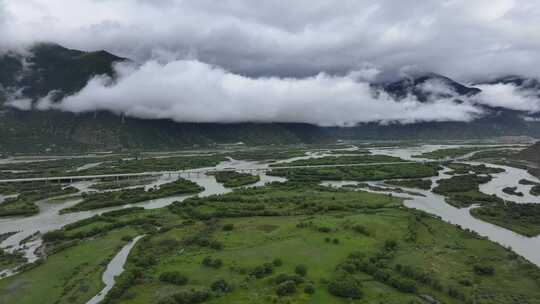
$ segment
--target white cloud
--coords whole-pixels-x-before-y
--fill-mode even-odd
[[[329,126],[333,125],[350,126],[360,122],[369,122],[373,121],[410,123],[420,121],[469,121],[482,113],[469,103],[457,104],[450,99],[427,103],[421,103],[411,97],[407,99],[397,102],[384,93],[374,94],[368,82],[357,82],[357,75],[364,74],[360,71],[343,76],[332,76],[322,73],[312,77],[296,78],[263,77],[255,78],[243,76],[194,60],[177,60],[166,63],[149,61],[136,68],[126,63],[117,65],[118,78],[113,84],[108,77],[101,76],[93,78],[79,93],[65,98],[59,103],[52,103],[48,97],[40,100],[37,107],[41,109],[53,108],[74,112],[89,112],[99,110],[107,110],[135,117],[153,119],[170,119],[181,122],[301,122]]]
[[[21,110],[26,111],[32,109],[32,100],[27,98],[23,98],[21,99],[12,99],[6,102],[5,105]]]
[[[329,125],[347,125],[365,121],[393,121],[470,120],[480,114],[480,110],[467,100],[462,104],[455,104],[449,96],[456,95],[444,83],[427,82],[420,88],[430,93],[435,102],[422,104],[410,97],[399,104],[384,94],[373,97],[367,82],[417,70],[439,73],[458,80],[471,82],[510,74],[539,77],[540,53],[540,1],[518,2],[514,0],[428,0],[424,1],[346,0],[337,3],[320,0],[299,0],[283,2],[267,0],[256,1],[168,0],[164,1],[134,0],[117,1],[109,0],[0,0],[0,49],[17,48],[38,41],[51,41],[73,48],[88,50],[105,49],[119,55],[130,57],[140,64],[139,68],[119,66],[120,80],[112,86],[106,78],[96,77],[78,94],[68,97],[59,106],[46,97],[37,105],[38,109],[53,107],[75,112],[109,110],[137,117],[168,118],[180,121],[297,121]],[[483,104],[533,112],[540,110],[537,96],[509,85],[485,86],[476,101]],[[27,101],[12,101],[12,107],[27,108]]]
[[[356,68],[359,63],[368,62],[387,70],[397,70],[406,65],[414,65],[461,80],[472,80],[492,75],[521,74],[528,76],[540,76],[539,70],[530,68],[540,64],[540,1],[486,0],[436,0],[414,1],[368,0],[345,0],[338,3],[321,0],[296,0],[288,2],[239,0],[234,1],[184,0],[151,1],[145,0],[103,1],[85,0],[0,0],[0,41],[0,45],[14,45],[30,43],[39,40],[53,41],[70,47],[89,50],[104,49],[142,61],[149,60],[157,48],[165,53],[196,56],[198,60],[220,66],[233,72],[255,76],[265,75],[294,76],[314,75],[322,71],[345,73]]]
[[[540,122],[540,117],[534,117],[526,116],[522,118],[525,120],[523,121],[530,122]]]
[[[476,87],[483,91],[475,97],[477,102],[494,107],[499,107],[516,110],[532,112],[536,112],[540,111],[540,101],[539,92],[534,90],[529,90],[523,89],[511,83],[507,84],[499,83],[501,84],[496,84],[476,85]]]

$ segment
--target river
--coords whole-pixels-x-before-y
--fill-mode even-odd
[[[102,279],[105,285],[105,287],[96,295],[87,302],[87,304],[96,304],[101,302],[114,285],[115,281],[115,277],[121,274],[124,270],[123,266],[126,262],[128,257],[131,250],[134,246],[144,235],[136,237],[122,248],[109,263],[105,271],[102,276]]]
[[[28,217],[0,218],[0,233],[10,232],[14,231],[18,232],[0,243],[0,247],[10,252],[23,250],[26,258],[31,262],[37,259],[35,252],[42,244],[38,235],[25,244],[20,245],[20,241],[34,234],[38,231],[42,233],[60,228],[65,225],[108,211],[135,206],[151,209],[164,207],[176,201],[182,201],[194,195],[181,195],[147,201],[118,207],[64,214],[59,214],[59,210],[75,205],[79,202],[81,198],[71,198],[61,201],[44,200],[37,203],[40,209],[39,214]],[[406,189],[424,194],[424,197],[401,194],[394,194],[408,199],[404,202],[407,207],[419,209],[441,217],[445,221],[470,229],[506,247],[512,247],[515,251],[537,265],[540,265],[540,238],[528,238],[474,218],[469,213],[468,208],[458,209],[446,204],[443,196],[437,195],[429,191],[421,191],[417,189]],[[525,170],[496,165],[505,169],[505,173],[495,174],[493,180],[481,186],[481,191],[490,194],[494,193],[506,199],[521,202],[529,202],[538,203],[539,199],[526,194],[521,201],[502,192],[502,188],[509,185],[518,187],[518,191],[528,194],[530,186],[520,185],[516,183],[522,178],[540,182],[539,180],[530,176]],[[455,148],[455,145],[424,145],[423,146],[392,148],[374,148],[368,149],[374,154],[390,155],[400,157],[406,160],[420,160],[412,156],[444,148]],[[216,181],[213,176],[202,175],[186,178],[204,187],[204,191],[197,195],[204,196],[226,193],[232,191]],[[228,168],[242,169],[249,168],[267,168],[270,163],[229,159],[209,169],[218,170]],[[323,151],[307,152],[307,155],[278,161],[273,163],[286,163],[296,160],[323,157],[329,155]],[[270,176],[260,173],[261,181],[251,186],[261,186],[267,183],[276,181],[281,182],[286,179]],[[175,180],[163,174],[146,188]],[[88,191],[92,182],[78,182],[71,184],[82,191]],[[443,170],[434,180],[450,177],[445,173],[449,170]],[[342,184],[355,182],[338,182]]]

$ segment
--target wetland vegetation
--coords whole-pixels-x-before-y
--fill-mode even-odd
[[[159,198],[183,194],[188,194],[200,192],[204,189],[195,183],[181,178],[176,181],[164,184],[147,190],[143,187],[131,189],[97,193],[82,194],[83,201],[71,207],[62,210],[63,213],[97,209],[132,204]]]
[[[370,181],[391,179],[423,178],[436,176],[441,168],[438,164],[410,163],[397,163],[395,164],[372,165],[317,168],[273,169],[270,173],[271,175],[284,177],[290,180],[307,182],[311,181],[336,180],[365,181]]]
[[[476,217],[483,220],[511,230],[526,236],[534,237],[535,236],[540,235],[540,204],[519,204],[511,202],[506,202],[504,203],[493,204],[472,209],[471,214]]]
[[[486,146],[477,146],[473,147],[469,147],[447,148],[440,149],[430,152],[426,152],[413,157],[421,158],[436,159],[457,158],[477,151],[492,150],[494,149],[494,147]]]
[[[253,184],[261,180],[260,179],[259,175],[248,174],[246,173],[241,173],[234,171],[220,171],[212,173],[212,174],[220,184],[221,183],[226,187],[236,187],[248,185]]]
[[[385,181],[385,184],[409,188],[416,188],[424,190],[430,190],[433,184],[431,180],[429,179],[404,179],[402,180],[391,180]]]
[[[296,160],[285,165],[289,166],[314,166],[337,165],[362,164],[377,163],[402,162],[404,160],[397,157],[383,155],[356,155],[352,156],[348,155],[342,156],[330,156],[319,158],[312,158],[308,159]],[[275,164],[274,166],[282,166],[282,164]]]
[[[147,156],[133,155],[79,158],[44,161],[39,161],[19,162],[0,165],[0,179],[36,177],[63,176],[112,174],[123,173],[157,172],[162,171],[174,171],[215,166],[220,162],[226,160],[225,156],[220,154],[210,155],[203,154],[199,156],[187,155],[179,156],[175,155]],[[83,167],[91,163],[93,166]]]
[[[15,197],[6,198],[0,205],[0,217],[5,216],[26,216],[38,213],[40,208],[35,203],[44,199],[58,197],[73,194],[79,192],[76,188],[69,186],[66,187],[59,184],[40,182],[34,182],[32,183],[1,184],[0,189],[0,194],[16,194]]]
[[[458,208],[468,207],[475,204],[481,204],[498,203],[502,201],[501,199],[496,196],[483,193],[479,189],[479,185],[491,181],[491,176],[483,176],[472,174],[468,174],[466,175],[462,175],[452,176],[451,178],[439,180],[437,186],[433,188],[433,192],[438,194],[445,195],[447,203]]]
[[[485,239],[419,211],[404,208],[400,199],[392,196],[358,191],[340,190],[309,183],[288,182],[271,184],[260,188],[238,189],[231,193],[201,198],[195,197],[163,209],[149,210],[135,208],[109,213],[69,225],[44,237],[51,251],[49,257],[37,266],[16,276],[0,280],[0,296],[8,303],[17,298],[17,303],[32,303],[46,296],[55,303],[84,303],[102,287],[99,277],[106,262],[132,235],[147,234],[133,249],[122,273],[103,303],[249,303],[255,300],[261,303],[376,303],[383,299],[385,303],[424,303],[425,296],[449,303],[538,303],[540,276],[538,268],[508,250]]]
[[[164,197],[189,194],[193,196],[158,209],[130,207],[102,213],[38,235],[44,242],[38,253],[40,259],[19,269],[22,273],[0,280],[0,303],[85,303],[104,287],[101,276],[112,257],[135,236],[144,235],[133,248],[121,274],[102,302],[111,304],[246,303],[357,303],[413,304],[434,303],[540,303],[540,269],[512,251],[458,226],[451,225],[432,215],[405,207],[400,194],[422,195],[383,185],[429,190],[445,196],[448,203],[460,208],[479,204],[469,212],[475,217],[527,236],[540,235],[540,209],[534,204],[517,204],[480,192],[480,185],[488,183],[505,169],[461,163],[405,163],[398,157],[360,153],[339,156],[340,150],[334,156],[292,161],[291,166],[363,164],[358,166],[274,169],[268,174],[288,178],[287,182],[275,182],[259,187],[239,187],[260,181],[260,176],[228,171],[214,172],[215,180],[227,187],[238,187],[230,193],[199,197],[202,187],[192,181],[181,179],[148,189],[140,186],[156,180],[102,180],[91,188],[108,192],[83,192],[81,202],[61,211],[70,212],[122,206]],[[156,158],[145,160],[113,160],[82,170],[90,172],[136,171],[135,166],[142,161],[141,170],[148,170],[154,164],[164,170],[167,160],[174,166],[199,166],[216,164],[236,151],[218,155],[196,157],[188,161],[191,156]],[[0,195],[20,194],[12,199],[58,196],[58,192],[73,190],[56,184],[0,184]],[[295,148],[281,153],[261,151],[245,151],[238,159],[281,159],[306,155],[306,150]],[[19,265],[25,260],[20,252],[9,253],[2,249],[0,271]],[[360,183],[349,187],[336,188],[320,185],[324,181],[354,181]],[[444,165],[447,175],[433,183],[431,178],[438,176]],[[539,186],[535,181],[523,180],[518,184],[534,187]],[[380,186],[370,181],[385,181]]]

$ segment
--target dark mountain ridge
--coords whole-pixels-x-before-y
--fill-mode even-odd
[[[455,95],[464,96],[472,96],[481,92],[480,89],[463,85],[447,77],[433,73],[426,73],[415,76],[408,76],[398,81],[378,86],[395,98],[399,100],[411,95],[415,96],[419,101],[424,102],[439,98],[450,98]],[[440,85],[442,89],[448,89],[448,91],[444,90],[437,92],[433,92],[428,86],[433,86]]]
[[[110,76],[114,75],[113,62],[127,60],[104,51],[86,52],[64,48],[58,45],[41,43],[30,48],[27,55],[8,53],[0,58],[0,84],[4,89],[4,94],[19,94],[24,97],[34,99],[46,96],[50,91],[58,91],[58,99],[64,95],[74,93],[83,88],[92,76],[105,74]]]

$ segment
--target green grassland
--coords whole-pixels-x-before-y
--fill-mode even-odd
[[[454,158],[462,156],[476,151],[480,151],[494,149],[494,147],[483,147],[480,146],[476,147],[469,147],[447,148],[441,149],[430,152],[423,153],[419,155],[413,156],[419,158],[435,159]]]
[[[404,160],[397,157],[382,155],[354,155],[352,156],[347,155],[343,156],[330,156],[326,157],[297,160],[286,164],[288,166],[309,166],[332,165],[362,164],[375,163],[399,162]],[[276,164],[270,166],[283,166],[283,164]]]
[[[103,180],[91,186],[92,189],[101,190],[106,190],[117,189],[136,186],[141,186],[150,184],[156,180],[155,178],[138,178],[140,179],[120,180]]]
[[[441,168],[436,164],[410,163],[398,163],[394,164],[356,166],[343,167],[321,168],[281,169],[274,169],[268,174],[284,177],[290,180],[297,181],[312,181],[335,180],[368,181],[391,179],[422,178],[436,176]]]
[[[424,190],[430,190],[432,185],[432,181],[428,179],[406,179],[402,180],[391,180],[385,181],[385,184],[403,187],[410,188],[416,188]]]
[[[468,174],[466,175],[460,175],[454,176],[448,179],[439,180],[437,186],[433,188],[433,192],[439,194],[446,196],[446,202],[458,208],[468,207],[474,204],[484,204],[499,203],[503,200],[494,195],[488,195],[479,191],[479,185],[487,182],[491,180],[491,176],[481,176],[473,174]]]
[[[365,149],[360,149],[358,150],[333,150],[329,151],[330,154],[337,155],[369,155],[371,152],[369,150]]]
[[[249,150],[244,150],[232,152],[227,152],[223,155],[239,160],[254,161],[266,161],[287,159],[289,158],[305,156],[306,154],[306,149],[288,148],[265,147],[261,148]]]
[[[18,197],[9,198],[0,204],[0,217],[7,216],[26,216],[38,213],[40,208],[34,202],[48,198],[52,198],[77,193],[77,189],[73,187],[63,187],[59,184],[45,183],[33,183],[23,184],[21,183],[12,185],[8,184],[3,185],[1,191],[5,193],[19,193]]]
[[[63,209],[62,212],[72,212],[96,209],[131,204],[164,197],[183,194],[193,194],[205,190],[195,183],[181,178],[176,181],[160,185],[159,188],[152,188],[146,191],[143,187],[132,189],[128,189],[108,192],[87,194],[83,193],[83,201],[69,208]]]
[[[254,175],[245,173],[241,173],[233,171],[221,171],[212,173],[215,177],[218,182],[221,183],[226,187],[236,187],[248,185],[258,182],[260,179],[259,175]]]
[[[140,158],[128,160],[122,160],[122,159],[112,162],[106,162],[99,165],[99,166],[78,172],[78,174],[84,174],[88,175],[103,174],[131,173],[146,172],[174,171],[214,166],[227,159],[221,155],[204,155],[202,156],[180,156],[156,158]]]
[[[10,269],[26,262],[26,258],[19,253],[10,253],[2,249],[0,249],[0,271],[7,269]]]
[[[478,165],[474,165],[459,163],[450,163],[446,166],[451,169],[453,170],[448,174],[468,174],[472,172],[472,173],[477,174],[493,174],[505,172],[506,171],[502,168],[490,167],[483,164]]]
[[[433,192],[446,196],[446,202],[458,208],[468,207],[474,204],[481,205],[470,211],[471,215],[482,220],[508,229],[526,236],[536,236],[540,234],[540,206],[533,204],[519,204],[501,199],[495,195],[488,195],[479,191],[479,185],[487,182],[491,180],[491,176],[469,174],[452,176],[451,178],[438,181],[438,185],[433,190]],[[469,165],[457,164],[451,164],[450,167],[461,174],[470,172],[481,173],[495,173],[498,171],[488,172],[492,168],[486,167],[480,167],[476,166],[472,169]],[[505,187],[502,192],[514,195],[523,196],[522,193],[516,192],[516,188],[512,187]],[[526,180],[521,180],[520,184],[528,184],[535,183]]]
[[[383,181],[387,184],[410,188],[431,189],[432,182],[423,178],[436,176],[441,168],[437,163],[397,163],[389,165],[368,164],[379,162],[400,162],[399,158],[376,155],[356,155],[296,161],[293,166],[367,163],[363,166],[321,168],[272,169],[271,175],[287,177],[288,181],[255,188],[240,187],[229,193],[205,197],[195,196],[159,209],[150,210],[134,207],[104,213],[44,234],[46,259],[17,275],[0,281],[0,303],[84,303],[102,288],[101,275],[108,261],[132,236],[146,234],[133,249],[123,272],[103,303],[108,304],[261,303],[290,303],[424,304],[427,295],[443,303],[508,304],[521,303],[540,304],[540,269],[511,251],[475,234],[444,222],[438,218],[403,206],[402,199],[394,195],[365,192],[356,187],[340,189],[321,186],[320,182],[326,180]],[[502,172],[496,168],[450,163],[454,176],[439,181],[433,191],[446,196],[448,203],[461,208],[477,202],[481,207],[471,210],[473,216],[528,236],[540,235],[540,209],[535,205],[506,204],[499,198],[481,193],[478,186],[490,180],[489,174]],[[116,206],[182,194],[194,194],[204,189],[191,181],[180,179],[148,191],[141,188],[83,195],[83,202],[62,212],[69,212]],[[128,161],[110,161],[102,167],[90,168],[88,172],[121,172],[137,170],[157,171],[164,168],[169,160],[173,166],[201,166],[221,161],[222,156],[156,158]],[[229,188],[254,183],[260,177],[236,172],[216,172],[216,179]],[[0,186],[0,193],[11,194],[24,190],[28,195],[41,186]],[[17,257],[0,252],[4,268],[13,266]],[[261,152],[251,154],[252,159],[266,159],[269,155]],[[283,153],[288,156],[304,151],[290,150]],[[112,182],[104,181],[103,188],[112,187]],[[248,152],[240,158],[251,157]]]
[[[417,295],[428,294],[445,303],[466,303],[474,300],[478,303],[538,303],[540,294],[534,294],[539,283],[537,268],[497,245],[419,212],[402,208],[400,200],[386,195],[330,189],[313,185],[275,184],[264,188],[242,190],[224,195],[206,198],[195,198],[172,206],[168,209],[183,219],[180,225],[170,224],[137,246],[129,260],[126,272],[122,277],[135,279],[115,290],[109,298],[110,303],[184,303],[182,299],[193,297],[193,293],[211,303],[397,303],[423,303]],[[351,300],[336,295],[335,285],[346,280],[358,280],[361,298]],[[162,281],[159,276],[167,272],[177,272],[188,280],[178,285]],[[294,282],[284,295],[278,295],[286,283],[282,282],[284,277]],[[296,268],[303,264],[308,272],[299,279]],[[227,289],[212,290],[220,279],[226,282]],[[315,290],[313,294],[305,293],[309,286]],[[170,302],[174,294],[179,300]]]
[[[508,229],[523,235],[531,237],[540,235],[540,205],[536,204],[519,204],[511,202],[506,202],[503,204],[491,204],[486,206],[482,206],[471,210],[471,215],[480,219]]]
[[[113,231],[104,236],[79,243],[50,256],[41,264],[18,275],[0,280],[0,303],[32,304],[37,303],[85,303],[103,288],[101,277],[107,263],[126,242],[121,237],[128,235],[132,235],[136,232],[130,227]]]
[[[476,153],[469,158],[471,160],[481,160],[489,162],[496,161],[498,161],[502,159],[509,159],[514,157],[517,152],[514,150],[496,149],[498,150],[491,150],[481,151],[477,153]]]
[[[52,251],[44,263],[19,275],[0,281],[0,299],[7,303],[84,303],[101,288],[100,276],[106,261],[118,250],[125,235],[148,234],[134,248],[128,259],[124,273],[116,279],[116,284],[104,303],[323,303],[424,303],[419,295],[429,295],[445,303],[540,303],[540,270],[505,248],[419,211],[404,208],[401,199],[388,195],[328,188],[312,183],[275,183],[259,188],[239,188],[231,193],[203,198],[194,197],[162,209],[148,210],[133,208],[114,211],[72,224],[42,236]]]
[[[39,161],[36,160],[32,161],[29,158],[27,162],[20,162],[4,164],[0,165],[0,177],[4,179],[17,178],[55,176],[60,176],[81,173],[75,170],[84,165],[93,163],[104,162],[112,162],[121,160],[121,156],[105,156],[101,157],[90,157],[66,159]]]
[[[215,166],[220,162],[227,159],[222,155],[182,156],[160,157],[140,157],[136,155],[130,156],[122,156],[96,157],[68,159],[46,161],[37,161],[25,163],[17,163],[0,165],[0,178],[8,179],[13,178],[39,177],[56,176],[89,175],[107,174],[128,173],[181,170]],[[78,171],[76,169],[88,163],[99,163],[97,166]],[[19,171],[16,173],[7,171]]]

